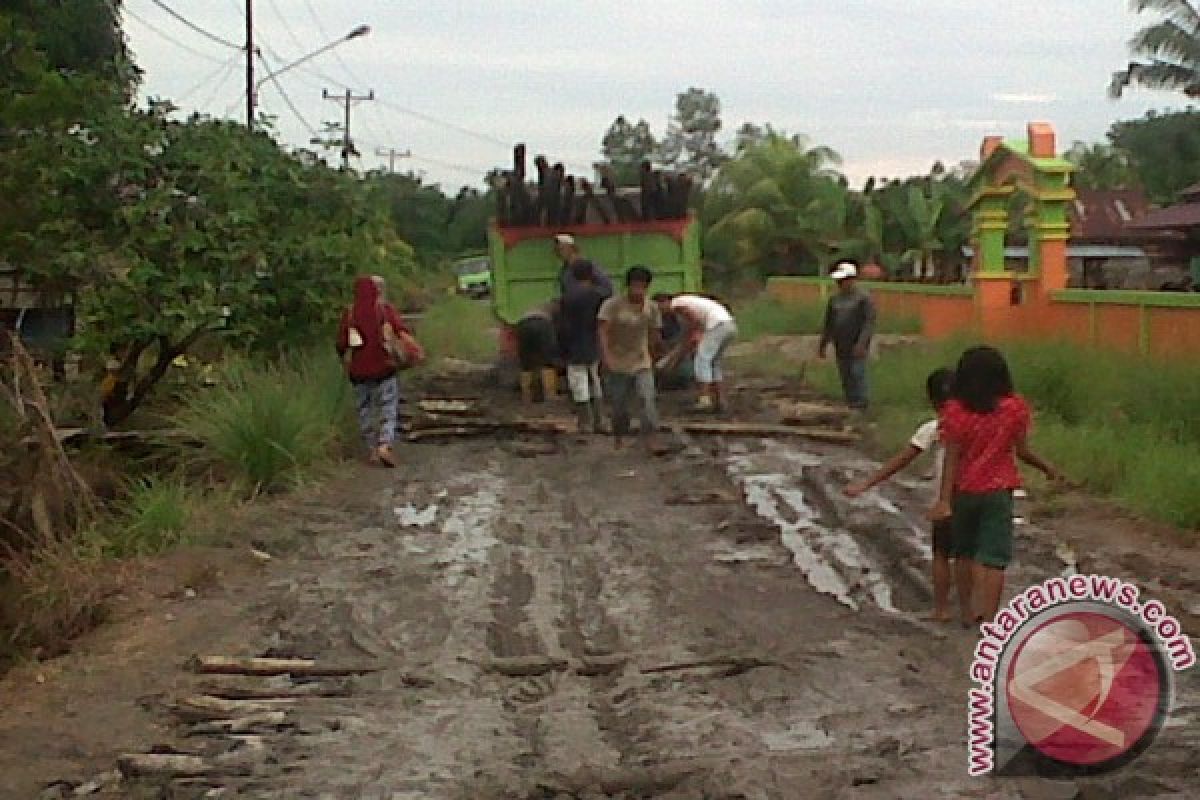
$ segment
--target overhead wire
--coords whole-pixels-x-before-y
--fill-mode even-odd
[[[191,87],[173,99],[177,103],[183,103],[195,93],[214,80],[221,76],[220,80],[222,84],[233,67],[240,57],[235,55],[219,66]]]
[[[126,6],[122,6],[120,10],[121,15],[126,15],[166,41],[187,52],[215,64],[223,63],[220,59],[196,49],[182,42],[159,28],[134,12]]]
[[[233,72],[236,64],[236,60],[230,60],[225,67],[212,91],[203,103],[199,104],[197,108],[202,110],[210,106],[224,87],[230,76]],[[231,106],[222,116],[228,116],[234,106]]]
[[[244,50],[244,46],[239,44],[234,43],[215,34],[194,23],[161,0],[151,0],[152,3],[195,32],[214,42],[233,49]]]
[[[304,116],[298,109],[289,96],[276,75],[272,74],[270,65],[260,51],[258,55],[259,59],[268,73],[268,79],[276,89],[281,98],[295,118],[296,118],[312,137],[316,137],[319,135],[316,129]]]

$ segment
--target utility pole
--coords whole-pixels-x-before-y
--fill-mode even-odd
[[[254,58],[255,54],[253,20],[253,0],[246,0],[245,7],[246,39],[246,95],[247,127],[253,130],[255,123],[255,105]]]
[[[380,157],[387,157],[389,160],[389,173],[395,173],[395,162],[397,158],[404,158],[411,157],[411,151],[407,149],[402,152],[394,148],[383,148],[381,147],[376,149],[376,155]]]
[[[332,100],[344,105],[343,145],[342,152],[344,169],[349,169],[349,161],[351,153],[354,152],[351,137],[351,109],[354,103],[364,101],[371,101],[375,99],[373,90],[369,91],[367,95],[355,96],[348,87],[343,95],[332,94],[327,90],[323,90],[323,99]]]

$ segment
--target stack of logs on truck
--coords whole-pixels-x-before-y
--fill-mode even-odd
[[[498,192],[497,222],[503,227],[560,227],[596,224],[620,224],[658,220],[682,219],[687,216],[692,184],[690,176],[656,170],[648,160],[641,164],[639,187],[620,188],[611,167],[599,167],[600,191],[587,179],[567,174],[563,163],[550,164],[544,154],[535,157],[536,182],[529,182],[526,166],[527,152],[524,143],[514,147],[513,169],[505,173]]]

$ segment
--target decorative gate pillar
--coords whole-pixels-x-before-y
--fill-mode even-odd
[[[981,166],[970,183],[974,192],[970,205],[973,215],[974,274],[979,323],[985,333],[1017,333],[1027,317],[1018,313],[1014,306],[1049,303],[1053,292],[1066,288],[1068,279],[1067,248],[1070,232],[1068,209],[1076,194],[1070,187],[1071,164],[1057,155],[1055,131],[1047,123],[1031,123],[1026,141],[1005,141],[996,136],[985,139],[981,151]],[[1024,222],[1028,237],[1030,271],[1025,276],[1006,269],[1004,252],[1011,199],[1019,191],[1029,196],[1031,204]]]

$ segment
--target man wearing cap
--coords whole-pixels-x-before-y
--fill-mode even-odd
[[[825,359],[829,343],[833,343],[843,390],[847,404],[854,410],[866,410],[868,402],[866,363],[877,314],[874,302],[857,287],[858,265],[851,261],[843,261],[836,265],[830,276],[837,285],[837,292],[829,299],[818,353],[820,358]]]
[[[612,297],[613,287],[610,277],[598,265],[582,257],[573,235],[562,233],[555,236],[555,252],[562,262],[562,266],[559,274],[559,285],[560,295],[566,296],[571,289],[575,288],[575,280],[572,274],[572,267],[576,262],[585,261],[591,265],[594,286],[599,289],[604,298]]]

